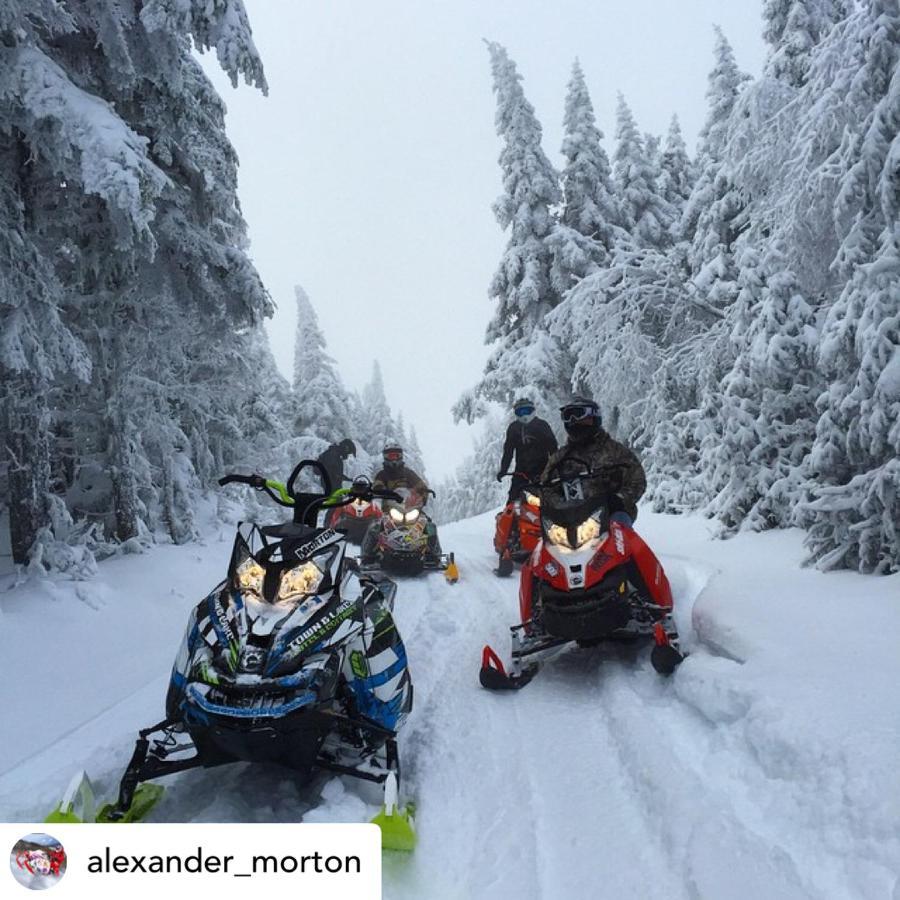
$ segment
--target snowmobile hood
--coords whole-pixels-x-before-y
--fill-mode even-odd
[[[227,579],[197,606],[186,637],[188,647],[179,669],[189,681],[195,677],[204,683],[255,684],[258,688],[281,689],[302,664],[303,657],[345,635],[344,622],[358,622],[360,617],[354,615],[361,604],[362,589],[355,572],[341,570],[346,546],[342,535],[330,529],[291,529],[284,535],[268,528],[268,536],[255,526],[238,531]]]

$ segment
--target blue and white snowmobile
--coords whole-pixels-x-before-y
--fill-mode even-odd
[[[277,763],[296,771],[299,778],[306,781],[315,770],[328,770],[384,785],[384,807],[374,821],[382,827],[383,847],[410,851],[416,842],[410,810],[399,806],[399,763],[395,736],[412,708],[413,691],[404,646],[391,616],[396,586],[390,579],[365,576],[347,554],[346,534],[316,525],[319,510],[362,498],[400,499],[397,494],[360,483],[331,495],[329,477],[319,462],[305,459],[295,468],[285,486],[257,475],[227,475],[219,484],[242,483],[267,493],[276,503],[293,508],[293,522],[268,526],[240,523],[226,578],[193,610],[169,681],[165,720],[140,732],[132,758],[122,779],[118,799],[94,813],[91,786],[83,774],[74,780],[60,805],[47,821],[139,821],[156,805],[164,789],[147,781],[195,767],[211,767],[237,761]],[[318,469],[325,491],[307,494],[294,489],[303,469]]]

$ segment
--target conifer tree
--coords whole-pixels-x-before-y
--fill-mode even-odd
[[[318,318],[308,296],[302,287],[297,285],[295,289],[297,308],[297,321],[294,354],[293,390],[295,407],[295,432],[315,435],[331,443],[348,437],[348,404],[346,391],[337,372],[335,362],[326,352],[326,342],[318,323]]]
[[[692,162],[687,152],[677,116],[673,115],[660,162],[661,169],[660,192],[665,202],[672,208],[674,216],[672,225],[674,241],[681,238],[680,225],[684,210],[693,187],[695,179]]]
[[[659,174],[638,131],[631,111],[621,93],[618,100],[616,136],[617,142],[614,158],[615,183],[622,214],[622,225],[629,233],[635,245],[640,248],[663,248],[669,244],[671,232],[669,225],[673,218],[673,212],[660,194],[657,179]]]
[[[561,201],[558,176],[541,148],[542,129],[531,104],[526,99],[516,67],[501,44],[488,42],[494,90],[497,100],[495,125],[504,145],[499,158],[503,179],[503,192],[492,207],[501,228],[509,231],[509,239],[488,293],[498,304],[487,330],[486,341],[494,346],[480,383],[454,406],[455,417],[471,420],[483,412],[483,399],[510,403],[515,395],[527,390],[554,396],[567,390],[567,383],[556,381],[557,369],[552,356],[556,349],[543,329],[543,319],[560,299],[551,281],[552,250],[549,241],[554,223],[552,208]]]
[[[550,238],[553,254],[552,282],[561,296],[583,277],[606,262],[619,232],[618,223],[620,216],[616,206],[609,161],[602,145],[603,134],[596,124],[593,107],[580,64],[575,60],[565,102],[563,153],[566,162],[561,174],[563,201],[559,222]]]
[[[818,401],[820,414],[811,459],[812,502],[807,507],[811,556],[822,567],[849,566],[865,572],[885,573],[900,570],[900,388],[900,257],[898,223],[900,219],[900,177],[896,163],[896,136],[900,130],[900,11],[892,0],[868,0],[847,20],[845,61],[851,90],[846,99],[849,114],[861,120],[855,134],[843,143],[832,161],[832,173],[839,165],[841,176],[834,217],[843,237],[836,264],[848,280],[838,300],[827,313],[820,350],[820,363],[831,384]]]

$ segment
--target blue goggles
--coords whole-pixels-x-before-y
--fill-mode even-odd
[[[515,416],[525,416],[533,414],[535,411],[535,407],[532,405],[523,405],[515,408]]]

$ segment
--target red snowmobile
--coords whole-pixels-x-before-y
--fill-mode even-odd
[[[608,642],[632,642],[645,637],[653,640],[651,663],[660,674],[671,674],[683,658],[672,614],[673,602],[670,586],[659,561],[633,528],[610,519],[621,466],[592,471],[585,462],[569,458],[558,466],[548,481],[530,487],[540,497],[542,537],[522,569],[519,594],[521,623],[511,627],[512,659],[509,673],[492,647],[484,647],[480,676],[481,686],[493,690],[522,688],[536,675],[541,663],[571,645],[592,646]],[[594,479],[602,479],[603,491],[589,490]]]
[[[540,509],[540,496],[524,488],[519,498],[507,504],[503,510],[497,514],[494,541],[494,548],[499,557],[498,567],[494,573],[500,577],[507,577],[512,574],[514,563],[520,563],[528,558],[541,538]]]
[[[361,488],[369,484],[368,479],[357,477],[348,493],[352,493],[356,488],[356,495],[351,502],[337,506],[329,512],[326,522],[326,527],[345,532],[350,543],[361,544],[365,534],[371,524],[380,519],[382,512],[378,502],[363,494]]]

